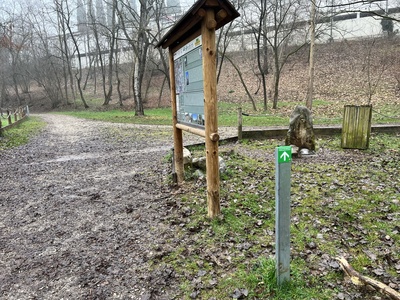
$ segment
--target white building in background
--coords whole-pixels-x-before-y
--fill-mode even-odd
[[[367,4],[358,1],[340,0],[320,0],[317,4],[318,8],[317,19],[317,42],[322,43],[333,41],[348,40],[352,40],[364,38],[371,38],[384,36],[386,33],[383,31],[381,22],[382,16],[386,14],[396,20],[400,20],[400,0],[389,0],[371,1]],[[228,50],[233,51],[254,49],[257,45],[254,35],[250,29],[243,27],[240,29],[235,29],[231,34],[234,38],[235,42],[230,45]],[[306,9],[306,13],[302,12],[301,17],[297,20],[298,24],[298,36],[293,38],[292,43],[303,43],[307,36],[307,32],[309,28],[309,15],[310,9]],[[393,31],[400,36],[400,22],[393,21]],[[258,16],[254,15],[254,22],[258,23]],[[273,32],[273,24],[268,24]],[[234,21],[241,22],[240,17]],[[355,2],[355,4],[348,5],[349,2]]]
[[[384,36],[381,23],[382,18],[374,14],[386,14],[400,20],[400,0],[385,0],[363,4],[358,3],[350,5],[348,0],[321,0],[318,5],[317,27],[319,31],[317,42],[323,43],[331,41],[337,41],[345,39],[349,40],[363,38]],[[255,12],[251,13],[252,7],[249,1],[245,10],[240,11],[242,15],[234,21],[237,25],[231,34],[233,38],[229,46],[228,51],[234,51],[254,49],[257,45],[253,34],[246,26],[241,25],[247,23],[242,19],[244,15],[254,19],[254,22],[258,22],[258,17]],[[165,22],[166,26],[172,24],[184,14],[195,2],[195,0],[165,0]],[[297,21],[299,24],[299,34],[297,39],[297,43],[303,43],[307,37],[309,14],[310,9],[303,8]],[[88,51],[88,48],[95,49],[93,45],[89,47],[87,40],[92,43],[90,37],[85,34],[81,34],[80,41],[82,48],[81,52],[82,62],[85,67],[89,66],[90,57],[93,58],[94,50]],[[96,14],[96,18],[104,20],[105,24],[109,24],[109,7],[104,0],[92,0]],[[79,26],[79,23],[86,23],[87,17],[84,12],[87,8],[88,0],[76,0],[78,5],[77,14],[78,26],[79,32],[84,33],[84,26]],[[128,44],[121,44],[119,59],[121,63],[134,61],[133,54]],[[138,11],[139,5],[138,0],[122,0],[134,10]],[[108,59],[107,51],[107,41],[104,41],[103,55],[106,60]],[[400,22],[393,22],[394,26],[394,31],[400,31]],[[291,42],[296,43],[296,38]]]

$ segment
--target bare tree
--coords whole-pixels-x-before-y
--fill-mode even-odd
[[[297,52],[306,45],[305,33],[299,34],[303,29],[300,16],[304,15],[304,10],[305,8],[301,0],[293,0],[289,1],[285,0],[274,0],[270,2],[269,15],[270,21],[272,25],[268,26],[268,34],[265,36],[272,50],[273,60],[273,108],[276,109],[277,107],[279,95],[279,87],[281,71],[289,57]],[[297,41],[294,40],[296,34]]]
[[[226,59],[230,62],[236,71],[244,88],[245,88],[246,93],[250,100],[252,104],[254,112],[255,111],[257,110],[256,106],[255,101],[248,89],[246,83],[245,85],[244,79],[241,72],[239,68],[228,55],[225,55]]]
[[[59,48],[61,56],[63,62],[65,86],[66,96],[68,91],[67,88],[68,84],[69,84],[72,95],[73,102],[75,103],[76,93],[75,91],[74,80],[72,69],[71,55],[70,50],[68,46],[68,38],[67,34],[68,32],[66,26],[66,21],[69,22],[70,16],[66,15],[65,16],[64,7],[65,6],[64,1],[60,0],[54,0],[54,9],[57,15],[57,23],[58,37],[60,45]]]
[[[313,99],[314,79],[314,73],[315,69],[314,62],[315,55],[314,51],[315,43],[315,34],[316,28],[315,30],[316,12],[316,5],[315,0],[311,0],[310,29],[310,41],[309,62],[309,79],[306,100],[306,105],[309,110],[312,110]]]
[[[268,34],[267,17],[270,7],[268,0],[263,0],[259,1],[250,1],[252,9],[248,10],[244,10],[244,21],[248,28],[249,27],[255,39],[256,43],[256,57],[258,73],[259,78],[262,86],[263,104],[263,110],[266,111],[267,109],[267,86],[268,64]]]
[[[27,94],[29,98],[30,80],[30,67],[29,42],[31,35],[31,27],[29,22],[23,15],[12,12],[8,13],[4,12],[4,16],[8,19],[5,22],[0,20],[0,54],[2,58],[1,67],[2,71],[0,72],[2,80],[1,89],[1,96],[4,100],[7,94],[7,86],[12,87],[16,101],[16,105],[21,105],[24,100],[22,94]]]
[[[70,77],[70,83],[73,89],[73,70],[70,51],[68,45],[68,36],[72,42],[73,48],[73,52],[77,53],[76,57],[78,61],[78,67],[75,73],[75,77],[77,81],[78,90],[80,95],[80,98],[85,108],[89,107],[86,102],[83,92],[82,87],[82,64],[80,52],[80,46],[77,40],[76,34],[74,32],[72,28],[71,19],[72,14],[67,2],[64,3],[62,0],[54,0],[54,2],[61,27],[63,39],[63,43],[65,51],[65,57],[68,63],[68,70]]]
[[[322,10],[335,8],[337,11],[337,13],[358,13],[374,17],[381,18],[388,20],[391,20],[395,22],[400,22],[400,19],[396,13],[392,13],[388,6],[389,1],[375,0],[334,0],[336,1],[328,0],[324,0],[318,5],[318,9]],[[397,13],[398,8],[400,4],[400,0],[396,2],[397,7],[392,10]],[[389,2],[395,3],[395,1],[391,1]]]
[[[365,46],[367,47],[368,51],[367,55],[364,59],[364,62],[362,67],[362,71],[366,73],[366,86],[367,84],[366,92],[368,100],[368,105],[372,104],[372,98],[381,82],[384,72],[388,69],[390,61],[388,57],[387,53],[376,53],[380,47],[376,45],[376,39],[371,40],[373,41],[368,41]],[[379,58],[378,62],[377,60],[378,56]]]
[[[104,8],[103,4],[101,0],[96,0],[96,10],[94,10],[93,2],[92,0],[88,0],[88,13],[90,28],[94,38],[96,51],[95,52],[95,63],[100,66],[101,77],[102,81],[102,87],[104,96],[104,100],[103,104],[106,105],[109,103],[111,97],[112,91],[107,90],[107,82],[106,78],[107,74],[106,60],[104,56],[102,55],[106,53],[108,47],[103,45],[105,33],[107,29],[105,22],[106,21],[105,16]],[[95,71],[96,74],[96,68]],[[112,84],[111,87],[112,90]]]
[[[110,6],[108,10],[109,14],[108,15],[109,19],[108,30],[107,34],[109,47],[108,66],[108,91],[105,95],[105,99],[103,105],[108,105],[111,99],[112,94],[113,90],[113,65],[115,49],[117,41],[116,37],[118,29],[117,23],[116,22],[117,0],[113,0],[108,6]],[[119,67],[116,64],[115,68]]]
[[[49,32],[52,26],[58,26],[48,19],[48,12],[42,8],[38,8],[39,10],[24,16],[31,23],[31,34],[28,47],[29,49],[30,63],[27,69],[32,80],[36,82],[39,86],[43,88],[45,93],[50,100],[53,108],[59,106],[64,100],[66,104],[68,92],[63,93],[63,87],[67,88],[68,79],[63,83],[63,75],[65,75],[60,52],[57,43],[57,39],[52,38]]]
[[[0,23],[0,107],[3,107],[7,96],[8,76],[6,75],[10,72],[9,57],[9,51],[8,49],[10,46],[8,35],[9,35],[8,31],[9,31],[11,23],[4,21]]]
[[[139,3],[140,6],[137,11],[132,7],[123,3],[123,7],[117,7],[118,14],[122,30],[124,33],[126,39],[133,49],[135,56],[135,62],[133,81],[133,87],[135,106],[135,115],[139,116],[144,115],[144,110],[142,92],[142,85],[145,72],[148,50],[151,43],[151,38],[149,24],[151,19],[154,15],[155,1],[151,0],[140,0]]]
[[[224,63],[225,55],[228,50],[228,48],[236,35],[235,32],[238,28],[244,27],[242,23],[236,22],[230,22],[230,23],[220,28],[217,34],[217,39],[216,44],[219,54],[216,58],[217,74],[217,83],[219,82],[223,67]],[[242,0],[237,0],[232,3],[236,8],[236,10],[239,10],[245,6],[246,1]]]
[[[156,8],[154,11],[154,22],[156,26],[155,32],[149,30],[149,34],[151,34],[153,41],[160,41],[163,35],[169,28],[172,24],[166,24],[165,19],[164,11],[165,9],[163,1],[155,1]],[[157,70],[161,71],[165,76],[160,90],[158,103],[160,107],[162,92],[166,81],[168,83],[168,87],[170,87],[169,66],[167,52],[164,52],[160,47],[156,47],[157,55],[153,55],[153,57],[158,57],[159,59],[153,61],[154,65],[156,66]],[[181,7],[172,7],[172,13],[175,13]]]

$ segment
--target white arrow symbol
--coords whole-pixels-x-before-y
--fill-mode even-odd
[[[282,157],[285,162],[286,160],[286,159],[290,157],[288,153],[287,152],[283,152],[281,156],[280,157],[282,160]]]

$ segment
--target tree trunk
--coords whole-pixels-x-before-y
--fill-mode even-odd
[[[316,9],[315,0],[311,0],[311,10],[310,31],[310,51],[309,78],[308,89],[307,91],[306,106],[310,111],[312,110],[313,98],[314,76],[314,59],[315,53],[314,55],[315,39],[315,23]]]
[[[119,104],[121,108],[123,106],[123,102],[121,90],[121,81],[119,75],[119,52],[118,33],[118,29],[116,32],[115,47],[116,51],[115,56],[115,73],[117,81],[117,89],[119,100]]]
[[[19,107],[21,104],[21,99],[19,93],[18,85],[17,83],[15,70],[14,70],[13,71],[14,75],[13,73],[12,77],[14,90],[17,97],[17,103]],[[13,68],[14,69],[14,66]]]
[[[155,69],[151,69],[149,78],[147,82],[145,92],[144,98],[145,102],[148,98],[147,99],[148,95],[148,92],[150,88],[151,84],[151,82]]]
[[[104,105],[108,105],[111,100],[113,89],[113,70],[114,50],[116,42],[116,21],[115,16],[117,1],[113,0],[112,9],[112,19],[111,23],[112,29],[111,27],[110,41],[108,67],[108,91],[105,95],[105,100],[103,104]],[[117,68],[117,64],[115,64],[116,66],[115,67]]]
[[[263,64],[262,66],[260,65],[261,76],[263,89],[263,107],[264,111],[267,111],[267,100],[268,102],[267,90],[266,77],[268,74],[268,43],[267,39],[268,29],[266,15],[267,15],[266,10],[267,12],[267,5],[266,1],[261,1],[262,7],[262,18],[260,24],[263,30],[259,33],[262,34],[262,52]]]
[[[267,54],[268,50],[267,49],[267,43],[264,38],[263,41],[263,49],[262,53],[263,57],[263,65],[261,75],[262,84],[263,88],[263,107],[264,111],[267,111],[267,104],[268,100],[267,93],[267,86],[266,79],[268,72],[268,59]]]
[[[64,20],[64,16],[65,15],[61,14],[61,21],[60,19],[61,24],[63,40],[64,52],[65,59],[67,67],[68,77],[69,75],[69,81],[70,87],[72,94],[74,105],[76,105],[75,99],[76,97],[76,93],[74,87],[74,81],[72,71],[71,61],[69,55],[69,48],[68,50],[66,31]]]
[[[89,108],[89,107],[86,102],[84,97],[82,88],[81,84],[82,74],[82,63],[81,56],[78,43],[74,34],[71,27],[70,20],[71,19],[67,18],[65,20],[65,25],[67,29],[72,40],[73,44],[75,48],[76,54],[78,61],[78,69],[75,75],[75,76],[77,80],[77,84],[81,100],[85,108]],[[69,13],[69,9],[67,6],[67,13]],[[64,14],[62,18],[65,18]],[[63,23],[64,25],[64,21],[63,19]],[[72,75],[72,70],[71,72]],[[72,65],[71,68],[72,69]]]
[[[162,95],[165,83],[167,80],[168,76],[165,76],[163,80],[163,81],[160,91],[158,101],[158,108],[162,107],[161,106],[161,103]]]
[[[143,75],[143,71],[137,59],[136,61],[134,77],[134,91],[135,111],[135,115],[138,116],[142,116],[144,115],[144,111],[142,97],[141,90],[141,86]]]
[[[278,100],[279,94],[279,88],[280,76],[279,59],[276,59],[275,62],[274,80],[274,84],[273,89],[274,89],[273,102],[273,109],[277,109]]]
[[[0,100],[0,108],[4,106],[4,100],[6,96],[6,89],[5,80],[2,80],[1,83]]]

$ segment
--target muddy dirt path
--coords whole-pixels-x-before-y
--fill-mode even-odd
[[[40,115],[48,124],[45,130],[26,145],[13,150],[0,153],[0,299],[172,299],[176,288],[173,271],[164,266],[151,266],[148,261],[161,250],[172,246],[167,242],[175,235],[166,221],[172,200],[170,190],[165,183],[170,167],[162,160],[173,145],[171,126],[142,126],[123,124],[114,124],[84,120],[58,115]]]

